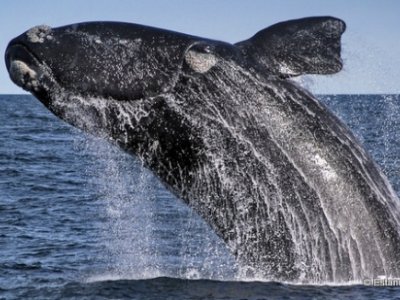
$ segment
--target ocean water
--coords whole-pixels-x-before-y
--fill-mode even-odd
[[[34,98],[27,95],[0,95],[0,299],[383,299],[400,299],[400,287],[370,287],[358,282],[340,286],[333,283],[318,285],[304,285],[274,282],[249,281],[239,275],[234,259],[208,226],[187,207],[172,195],[134,158],[105,141],[91,137],[57,119]],[[318,97],[346,122],[380,165],[398,193],[400,192],[400,95],[325,95]]]

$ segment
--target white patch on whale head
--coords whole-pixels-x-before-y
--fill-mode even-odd
[[[193,50],[189,50],[185,55],[185,60],[188,65],[195,71],[200,73],[204,73],[210,70],[218,61],[216,57],[211,53],[203,53]]]
[[[18,60],[15,60],[11,62],[11,63],[9,71],[11,77],[19,86],[27,88],[31,90],[38,90],[39,85],[38,76],[37,72],[29,67],[26,63],[23,62]]]
[[[27,34],[28,40],[32,43],[43,43],[46,39],[50,40],[53,39],[52,34],[52,30],[50,26],[45,25],[42,25],[34,27],[27,31],[26,36]]]

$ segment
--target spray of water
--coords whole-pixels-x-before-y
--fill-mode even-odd
[[[104,251],[99,259],[107,264],[100,274],[91,274],[89,280],[143,279],[163,276],[193,279],[205,278],[226,280],[235,278],[236,264],[234,259],[227,250],[223,242],[217,237],[203,220],[189,208],[164,188],[158,180],[137,159],[120,151],[116,146],[97,138],[87,136],[76,141],[80,150],[86,152],[91,162],[86,175],[97,192],[98,200],[103,203],[103,210],[98,212],[102,220],[102,238]]]

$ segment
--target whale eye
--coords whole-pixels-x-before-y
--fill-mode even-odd
[[[194,71],[200,73],[204,73],[208,71],[217,64],[218,60],[216,56],[212,53],[212,49],[209,45],[201,44],[196,44],[189,49],[186,53],[184,58],[187,65]]]

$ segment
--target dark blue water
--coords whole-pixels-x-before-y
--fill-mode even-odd
[[[90,137],[60,121],[31,96],[14,96],[0,95],[0,299],[112,299],[346,299],[400,299],[400,287],[368,287],[358,283],[345,286],[320,285],[314,286],[267,282],[244,281],[237,272],[234,260],[208,227],[189,209],[165,190],[158,181],[133,158],[106,142]],[[365,96],[320,96],[323,100],[348,124],[382,167],[399,194],[400,186],[400,96],[369,95]]]

